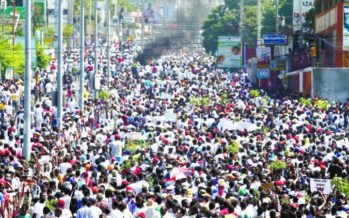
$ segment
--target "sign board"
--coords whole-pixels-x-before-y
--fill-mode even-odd
[[[0,9],[2,10],[6,9],[7,5],[7,1],[5,0],[1,0],[0,5]]]
[[[310,188],[311,192],[317,192],[317,191],[323,194],[327,195],[331,193],[332,192],[331,181],[332,180],[326,179],[310,179]]]
[[[19,14],[20,15],[20,19],[25,19],[26,12],[26,8],[24,7],[16,6],[16,14]],[[12,6],[7,6],[5,10],[5,17],[6,19],[10,19],[12,18],[13,8]],[[3,12],[4,11],[0,10],[0,14],[2,17]]]
[[[270,63],[270,67],[269,67],[271,71],[277,71],[286,70],[286,60],[271,60]]]
[[[268,35],[264,35],[263,38],[265,46],[266,45],[287,45],[288,41],[287,40],[287,36],[285,35],[269,34]]]
[[[257,69],[256,72],[257,79],[262,79],[269,78],[270,76],[270,72],[269,68],[264,68],[266,69]]]
[[[241,48],[241,38],[236,36],[220,36],[219,35],[218,40],[217,62],[219,68],[240,68],[241,66],[242,55]]]
[[[315,4],[315,0],[293,0],[293,12],[292,16],[293,20],[293,29],[294,31],[298,31],[302,29],[304,22],[305,24],[305,19],[309,11],[309,10],[313,8]]]
[[[46,22],[46,0],[35,0],[34,3],[34,20],[35,24],[40,26],[44,26]]]
[[[7,67],[5,73],[5,79],[8,80],[12,80],[13,79],[14,71],[13,73],[13,68]]]
[[[343,8],[343,50],[349,50],[349,5],[344,5]]]
[[[97,90],[101,90],[101,75],[97,73],[96,75],[95,73],[94,84],[94,88]]]
[[[257,69],[256,73],[257,75],[257,79],[263,79],[268,78],[270,77],[269,62],[269,61],[271,57],[271,51],[270,47],[258,47],[256,48],[257,60]]]
[[[256,50],[257,60],[270,60],[271,55],[271,51],[270,47],[257,47]]]

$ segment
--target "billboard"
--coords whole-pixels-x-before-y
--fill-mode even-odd
[[[219,35],[218,40],[217,62],[219,68],[241,68],[242,53],[241,44],[241,38],[236,36],[220,36]]]
[[[271,51],[270,47],[257,47],[256,50],[257,60],[270,60],[271,55]]]
[[[270,47],[258,47],[256,48],[257,62],[257,79],[260,79],[269,78],[270,76],[269,61],[271,57],[271,51]]]
[[[343,8],[343,50],[349,50],[349,5],[344,5]]]
[[[315,0],[293,0],[293,30],[296,31],[301,30],[305,21],[305,19],[309,10],[313,8],[315,4]]]
[[[43,26],[45,25],[46,17],[46,0],[35,0],[34,3],[34,21],[37,26]]]

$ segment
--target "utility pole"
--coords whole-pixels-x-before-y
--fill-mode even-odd
[[[95,79],[98,72],[98,54],[97,50],[98,44],[98,27],[97,29],[98,24],[98,20],[97,5],[97,0],[94,0],[95,5],[94,12],[94,47],[94,55],[95,53],[94,62],[94,73],[92,81],[94,81],[91,83],[94,91],[94,97],[96,100],[97,96],[97,91],[95,88]]]
[[[12,11],[13,15],[12,31],[13,38],[12,40],[12,44],[14,47],[15,43],[15,31],[16,15],[16,1],[14,0],[12,0],[13,12]]]
[[[84,59],[85,35],[85,31],[84,4],[84,0],[80,0],[80,11],[81,9],[80,16],[80,82],[79,97],[79,105],[81,112],[84,108],[84,78],[85,74],[84,65]]]
[[[107,84],[108,88],[110,84],[110,76],[111,78],[110,71],[110,5],[110,0],[107,0],[107,11],[106,9],[107,17]]]
[[[93,42],[91,41],[92,27],[92,18],[91,20],[92,14],[92,0],[89,0],[89,10],[88,14],[89,13],[88,17],[89,21],[88,35],[88,39],[89,45]]]
[[[62,1],[64,0],[57,0],[59,1],[58,12],[58,65],[57,84],[57,114],[58,128],[60,129],[62,125],[63,109],[63,82],[62,55],[63,50],[62,47],[62,40],[63,36],[62,31]]]
[[[279,20],[280,22],[279,17],[279,0],[275,0],[275,7],[276,17],[275,28],[276,34],[279,34]]]
[[[25,71],[24,80],[25,84],[24,91],[24,136],[23,155],[28,162],[30,160],[31,150],[31,146],[30,142],[31,136],[31,113],[30,115],[31,107],[31,78],[32,80],[31,71],[31,43],[32,39],[31,22],[31,1],[25,1],[26,3],[26,8],[25,31]]]
[[[144,15],[145,5],[145,0],[142,0],[141,13],[141,47],[143,50],[144,42],[144,35],[145,21],[144,17],[145,13]]]
[[[1,0],[2,17],[2,35],[4,38],[5,34],[5,12],[7,5],[7,1],[5,0]]]
[[[245,67],[245,61],[246,57],[244,56],[246,56],[244,46],[245,48],[245,42],[243,41],[244,37],[244,30],[243,32],[244,24],[244,0],[240,0],[240,20],[239,29],[239,33],[241,40],[243,48],[243,56],[242,65],[244,69]]]
[[[257,46],[260,46],[262,44],[261,37],[261,18],[262,20],[261,12],[261,0],[257,0]]]

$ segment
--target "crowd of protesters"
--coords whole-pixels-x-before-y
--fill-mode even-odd
[[[38,70],[33,79],[32,88],[34,96],[32,115],[31,160],[26,162],[22,157],[24,117],[23,108],[23,81],[11,80],[1,83],[0,126],[0,217],[46,218],[59,217],[96,218],[103,217],[114,218],[237,217],[241,218],[264,217],[268,218],[281,217],[347,217],[349,206],[346,196],[334,189],[325,195],[322,190],[310,191],[310,179],[332,179],[336,177],[349,178],[348,123],[347,103],[331,102],[330,108],[322,109],[314,106],[317,99],[312,99],[312,104],[306,106],[297,99],[289,97],[270,97],[261,90],[259,98],[250,96],[251,85],[245,74],[230,73],[216,68],[215,59],[207,55],[183,52],[159,58],[143,66],[135,61],[138,51],[136,46],[131,44],[113,48],[111,63],[112,79],[104,88],[108,94],[107,98],[98,97],[90,87],[89,76],[93,71],[93,53],[86,50],[86,85],[84,93],[85,105],[83,111],[78,108],[78,57],[74,52],[65,54],[64,75],[64,114],[62,127],[58,129],[55,115],[56,111],[53,95],[55,88],[57,68],[54,60],[47,69]],[[106,65],[106,54],[101,51],[99,68],[102,76]],[[270,166],[277,161],[287,164],[285,169],[275,169]],[[237,146],[237,151],[231,151],[231,145]]]

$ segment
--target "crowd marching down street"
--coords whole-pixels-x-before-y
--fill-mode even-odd
[[[141,65],[134,60],[139,52],[135,44],[124,44],[119,48],[114,44],[111,63],[112,79],[108,88],[101,91],[105,96],[96,99],[88,83],[89,75],[93,70],[93,52],[86,51],[85,105],[83,112],[78,108],[77,87],[79,59],[74,52],[64,54],[64,92],[65,98],[63,124],[60,130],[55,124],[55,109],[53,95],[56,78],[56,61],[52,61],[48,69],[38,69],[32,82],[35,99],[32,114],[31,160],[27,163],[22,156],[24,119],[23,110],[23,82],[19,80],[8,80],[1,83],[0,124],[0,217],[37,218],[97,218],[101,217],[120,218],[231,217],[248,218],[257,217],[272,218],[347,217],[349,206],[346,194],[334,185],[339,178],[344,184],[349,176],[348,104],[333,102],[326,109],[315,106],[319,99],[313,98],[308,105],[296,98],[267,93],[263,90],[255,91],[244,73],[233,73],[216,68],[215,58],[204,54],[184,52],[161,57],[146,65]],[[105,51],[100,51],[100,71],[105,68],[106,58]]]

